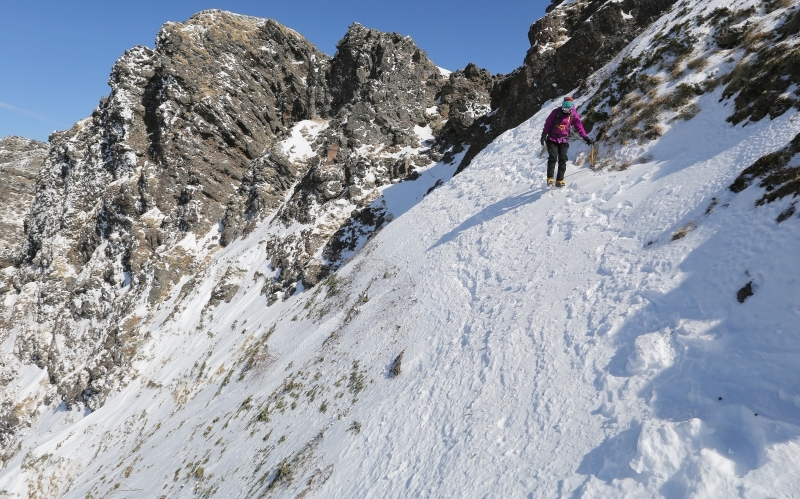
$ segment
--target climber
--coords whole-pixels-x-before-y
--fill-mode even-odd
[[[555,185],[562,188],[565,184],[564,175],[566,170],[567,154],[569,146],[569,129],[571,124],[587,145],[592,145],[593,141],[587,136],[579,116],[574,108],[574,102],[572,96],[566,96],[560,107],[552,111],[546,120],[541,137],[541,146],[547,146],[548,153],[547,174],[547,185]],[[555,162],[559,162],[557,176],[554,180]]]

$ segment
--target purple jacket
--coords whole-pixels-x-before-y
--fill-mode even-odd
[[[587,135],[578,114],[573,110],[568,114],[562,113],[560,108],[552,110],[545,123],[543,133],[547,135],[547,140],[557,143],[569,143],[569,130],[570,124],[574,127],[577,132],[584,139]]]

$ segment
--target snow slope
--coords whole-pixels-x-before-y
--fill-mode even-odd
[[[205,271],[141,322],[147,331],[135,365],[140,376],[99,410],[88,414],[62,406],[48,409],[25,437],[17,457],[0,474],[0,486],[9,497],[492,497],[794,497],[800,489],[800,260],[800,217],[775,222],[792,199],[754,207],[763,190],[754,186],[736,195],[727,188],[743,168],[789,142],[800,130],[796,112],[735,128],[724,121],[730,112],[719,89],[696,98],[701,111],[691,120],[672,123],[659,140],[603,153],[634,164],[623,171],[591,171],[585,166],[586,146],[573,144],[567,188],[545,189],[539,135],[549,108],[497,139],[462,173],[435,190],[380,232],[342,269],[320,285],[267,308],[259,289],[272,272],[263,249],[265,229],[216,253]],[[234,282],[239,287],[230,302],[209,303],[215,289]],[[20,383],[21,394],[42,377],[31,370]],[[646,46],[653,29],[632,43],[632,51]],[[740,303],[736,294],[749,283],[754,294]]]

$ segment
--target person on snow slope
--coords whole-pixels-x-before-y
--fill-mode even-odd
[[[574,107],[573,97],[566,96],[560,107],[552,111],[546,120],[541,137],[541,144],[547,147],[548,152],[547,175],[547,185],[555,185],[562,188],[565,184],[564,177],[568,156],[570,126],[572,126],[587,145],[592,145],[592,141],[587,135],[582,124],[581,120]],[[558,169],[557,176],[554,180],[555,165],[558,161]]]

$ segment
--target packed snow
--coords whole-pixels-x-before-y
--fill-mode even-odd
[[[280,145],[282,152],[292,161],[305,160],[315,155],[314,151],[311,145],[314,141],[320,132],[327,128],[327,122],[320,120],[303,120],[296,123],[290,131],[289,137],[281,142]]]
[[[439,164],[422,173],[444,182],[423,196],[416,181],[387,186],[382,193],[397,217],[330,279],[269,307],[260,291],[266,277],[274,273],[262,246],[269,225],[217,252],[205,271],[142,320],[144,335],[136,361],[137,378],[92,414],[61,406],[45,408],[37,425],[23,435],[21,451],[0,474],[0,488],[10,497],[369,497],[747,497],[795,497],[800,489],[800,275],[800,216],[776,222],[792,199],[755,207],[764,190],[755,185],[736,195],[727,188],[739,173],[761,156],[785,146],[800,130],[796,111],[736,128],[724,121],[731,112],[719,89],[696,98],[700,112],[691,120],[674,122],[657,141],[598,151],[603,157],[631,167],[594,171],[587,166],[588,146],[572,144],[566,189],[546,188],[539,136],[550,107],[500,137],[455,178],[449,165]],[[209,304],[217,285],[239,285],[231,301]],[[21,399],[45,379],[33,369],[23,372]],[[290,138],[298,156],[305,151],[297,127]],[[652,31],[633,43],[644,48]],[[749,286],[752,294],[740,301],[739,291]]]

